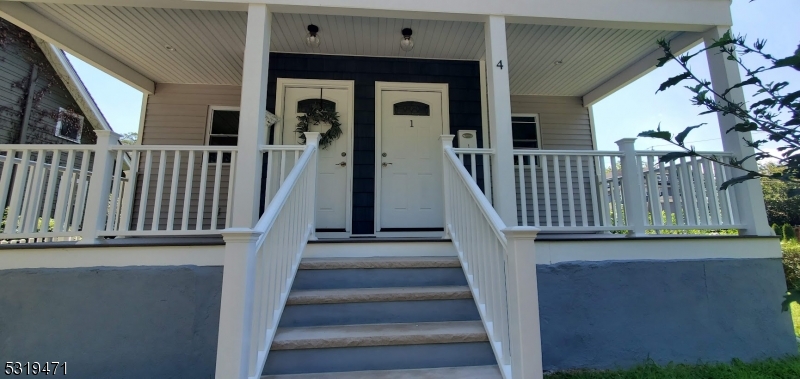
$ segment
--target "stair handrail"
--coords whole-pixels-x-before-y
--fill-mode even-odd
[[[316,178],[319,144],[319,133],[306,133],[307,144],[303,153],[253,228],[228,228],[222,233],[226,243],[216,369],[215,378],[220,379],[256,379],[260,377],[303,252],[308,240],[314,239],[315,222]]]
[[[521,378],[539,379],[543,377],[534,242],[539,229],[532,227],[507,227],[456,154],[452,144],[454,136],[445,134],[441,138],[443,150],[443,173],[445,209],[445,231],[456,249],[502,375],[504,379]]]

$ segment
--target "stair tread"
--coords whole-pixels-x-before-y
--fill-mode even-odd
[[[502,376],[497,366],[494,365],[490,366],[474,366],[435,368],[425,369],[395,370],[361,371],[322,373],[279,375],[270,375],[262,376],[261,379],[501,379]]]
[[[329,289],[313,290],[296,290],[291,292],[287,301],[287,305],[326,304],[345,303],[368,302],[397,301],[438,300],[469,299],[472,295],[468,286],[430,286],[426,287],[396,287]]]
[[[286,350],[367,346],[408,345],[450,343],[483,342],[489,340],[481,321],[449,321],[442,322],[379,324],[345,325],[283,328],[278,329],[272,344],[272,350]]]
[[[461,267],[458,257],[422,257],[375,257],[353,258],[308,258],[302,259],[300,264],[299,269],[304,270],[342,269],[375,269],[398,268],[446,268]]]

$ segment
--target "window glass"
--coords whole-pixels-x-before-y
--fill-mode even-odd
[[[208,145],[213,146],[236,146],[238,142],[239,114],[239,110],[212,110],[211,128],[208,141]],[[223,163],[231,163],[231,153],[223,153]],[[217,153],[209,153],[209,162],[213,163],[217,162]]]
[[[430,106],[427,104],[415,101],[406,101],[400,102],[394,104],[393,114],[396,115],[423,116],[430,116]]]
[[[521,149],[536,149],[540,148],[539,140],[538,121],[535,116],[512,116],[512,129],[513,147]]]
[[[63,138],[78,143],[80,143],[81,136],[83,127],[84,117],[78,114],[74,113],[62,108],[59,108],[59,114],[55,130],[55,136]]]
[[[297,108],[297,113],[309,113],[314,106],[321,106],[322,109],[327,111],[332,112],[336,110],[336,104],[331,100],[315,98],[298,101]]]

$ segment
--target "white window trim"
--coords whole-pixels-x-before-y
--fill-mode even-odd
[[[535,118],[536,132],[538,147],[536,148],[518,148],[514,147],[514,149],[529,150],[542,150],[542,141],[541,126],[541,122],[538,113],[512,113],[511,117],[518,117],[531,117]],[[512,145],[513,143],[513,130],[512,132]]]
[[[80,144],[81,140],[84,122],[85,121],[84,117],[76,113],[63,108],[59,107],[59,113],[57,122],[55,127],[55,131],[54,135],[59,138]],[[78,131],[77,138],[75,139],[65,136],[61,134],[62,122],[62,115],[65,114],[74,117],[80,120],[80,127]]]

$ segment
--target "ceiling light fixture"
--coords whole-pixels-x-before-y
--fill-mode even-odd
[[[169,45],[165,45],[165,49],[166,49],[171,52],[176,52],[176,50],[173,46]]]
[[[552,63],[557,66],[562,64],[564,62],[561,60],[557,60]]]
[[[314,48],[318,47],[320,44],[320,39],[318,35],[319,29],[316,25],[309,24],[307,28],[308,32],[305,42],[307,46]]]
[[[411,39],[412,33],[412,29],[408,28],[404,28],[401,32],[403,36],[403,38],[400,42],[400,46],[402,50],[407,52],[412,50],[414,46],[414,42],[412,38]]]

